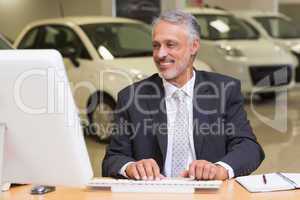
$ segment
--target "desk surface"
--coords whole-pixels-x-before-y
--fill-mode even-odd
[[[0,200],[21,200],[25,199],[38,200],[62,200],[60,199],[69,200],[88,200],[103,199],[107,200],[114,199],[118,200],[121,199],[126,199],[130,200],[134,199],[145,200],[151,200],[170,199],[174,200],[179,199],[200,199],[221,200],[241,199],[246,200],[251,199],[260,200],[277,200],[281,199],[298,200],[300,199],[300,190],[294,190],[278,192],[260,193],[249,193],[237,183],[233,180],[225,181],[222,186],[218,191],[210,192],[212,191],[202,191],[192,194],[182,194],[162,193],[113,193],[109,191],[97,190],[93,190],[74,188],[57,187],[55,192],[49,193],[45,195],[40,196],[36,195],[30,195],[29,192],[31,186],[20,186],[12,188],[10,191],[0,194]]]

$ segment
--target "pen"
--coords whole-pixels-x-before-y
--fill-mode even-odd
[[[267,184],[266,175],[264,174],[262,175],[264,184]]]
[[[278,175],[286,181],[290,183],[294,188],[298,188],[297,182],[296,184],[293,180],[292,180],[285,176],[281,173],[280,172],[276,172],[277,176]]]

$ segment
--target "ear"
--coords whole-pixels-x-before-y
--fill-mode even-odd
[[[200,48],[200,40],[198,39],[194,39],[191,46],[191,53],[192,55],[196,55],[198,51]]]

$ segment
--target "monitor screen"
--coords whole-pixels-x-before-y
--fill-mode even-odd
[[[4,136],[2,174],[2,182],[40,184],[46,185],[83,186],[91,179],[93,175],[83,135],[79,117],[73,98],[61,55],[55,50],[2,50],[0,54],[0,124],[6,124],[6,129]]]

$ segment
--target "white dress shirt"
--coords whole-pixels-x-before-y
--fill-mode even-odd
[[[163,85],[165,92],[165,97],[167,116],[168,138],[167,145],[167,149],[166,158],[164,166],[164,173],[167,177],[171,177],[172,161],[172,156],[173,134],[173,130],[175,118],[177,110],[176,103],[173,97],[174,92],[179,89],[183,91],[186,94],[185,99],[189,115],[188,118],[188,127],[189,143],[190,149],[188,153],[188,160],[187,164],[186,169],[188,169],[190,163],[194,160],[196,160],[194,145],[193,132],[193,96],[195,80],[195,73],[193,70],[193,76],[183,87],[179,88],[174,85],[163,79]],[[217,164],[225,168],[228,172],[229,178],[234,177],[234,173],[232,168],[227,164],[220,161],[215,164]],[[125,171],[127,167],[131,162],[124,164],[119,173],[127,178]]]

